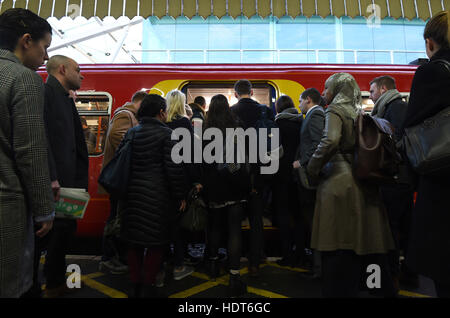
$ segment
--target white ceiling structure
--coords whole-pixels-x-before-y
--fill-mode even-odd
[[[48,51],[49,57],[57,54],[69,56],[81,64],[100,63],[141,63],[141,53],[133,51],[137,51],[141,50],[142,34],[144,17],[135,17],[131,20],[127,17],[122,16],[117,19],[113,17],[105,17],[103,20],[98,17],[87,18],[80,16],[73,19],[69,17],[64,17],[60,19],[53,17],[47,19],[53,30],[53,36],[51,45]]]

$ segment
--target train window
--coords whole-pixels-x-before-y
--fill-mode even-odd
[[[227,97],[230,105],[234,105],[238,101],[234,94],[234,82],[217,82],[213,83],[209,82],[193,82],[183,86],[182,91],[187,95],[187,103],[192,103],[197,96],[203,96],[206,101],[206,110],[208,110],[209,104],[212,97],[217,94],[221,94]],[[267,82],[266,83],[252,82],[253,90],[253,98],[261,104],[264,104],[274,109],[276,94],[275,88]]]
[[[364,91],[361,92],[362,96],[362,106],[363,110],[367,113],[370,113],[373,109],[374,105],[373,101],[369,98],[370,94],[370,92]],[[408,103],[409,97],[409,93],[403,92],[404,93],[401,92],[402,99],[407,103]]]
[[[85,139],[88,150],[89,156],[97,156],[103,154],[109,122],[112,102],[112,97],[109,93],[103,92],[88,92],[78,92],[75,101],[82,125]]]

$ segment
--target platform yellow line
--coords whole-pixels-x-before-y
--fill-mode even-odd
[[[298,272],[309,272],[308,270],[301,268],[292,267],[288,266],[281,266],[274,262],[267,262],[268,265],[274,267],[288,270]]]
[[[406,296],[406,297],[423,298],[432,298],[432,296],[421,294],[404,290],[400,290],[399,293],[399,295]]]
[[[227,274],[217,278],[215,282],[210,282],[204,283],[182,292],[170,296],[170,298],[185,298],[204,291],[208,289],[219,285],[223,285],[228,286],[229,274]],[[289,298],[289,297],[269,291],[249,286],[247,286],[247,292],[268,298]],[[193,272],[191,276],[202,279],[209,280],[209,276],[203,273]],[[240,270],[240,275],[248,274],[248,266]],[[262,268],[271,264],[263,264],[259,267]]]
[[[289,297],[279,294],[269,291],[248,286],[247,289],[248,292],[254,294],[268,298],[289,298]]]
[[[220,283],[216,281],[217,282],[206,282],[183,291],[169,296],[169,298],[186,298],[207,290],[220,284]]]
[[[85,284],[91,288],[96,290],[112,298],[128,298],[128,295],[103,284],[94,280],[93,278],[96,278],[104,275],[105,274],[99,272],[95,272],[87,275],[82,275],[81,279]]]

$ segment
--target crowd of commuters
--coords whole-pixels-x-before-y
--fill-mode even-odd
[[[368,264],[377,264],[381,270],[381,296],[397,297],[401,277],[417,282],[417,275],[421,274],[433,279],[438,297],[450,297],[450,216],[445,198],[450,191],[448,178],[416,174],[404,160],[397,184],[380,186],[357,180],[352,171],[356,138],[355,123],[361,103],[361,91],[353,76],[347,73],[335,73],[326,80],[322,95],[315,87],[301,91],[299,111],[290,97],[281,95],[272,109],[255,101],[251,81],[239,79],[234,86],[237,103],[233,106],[221,93],[213,96],[206,112],[206,99],[200,96],[187,106],[185,94],[178,90],[171,90],[166,97],[137,91],[128,103],[117,109],[111,119],[106,137],[103,168],[128,141],[132,143],[129,181],[124,196],[110,195],[111,213],[104,230],[102,259],[99,267],[114,274],[129,272],[135,297],[158,297],[169,260],[173,263],[172,279],[181,280],[195,270],[184,261],[190,234],[181,225],[181,219],[187,208],[188,194],[193,191],[203,198],[208,212],[205,259],[211,279],[216,279],[220,272],[219,249],[224,241],[228,255],[229,297],[247,294],[247,283],[239,276],[243,251],[242,219],[248,217],[250,226],[248,256],[249,278],[261,276],[259,269],[264,259],[263,213],[266,193],[271,193],[277,224],[280,230],[280,265],[309,267],[308,279],[321,279],[323,297],[358,297]],[[54,216],[54,202],[58,200],[61,187],[88,189],[88,157],[86,123],[78,114],[71,92],[80,88],[83,77],[75,60],[59,55],[49,58],[46,51],[51,44],[52,30],[48,22],[26,9],[9,9],[0,16],[0,122],[0,297],[40,297],[39,262],[43,250],[47,250],[44,271],[46,282],[44,297],[58,297],[67,293],[65,255],[76,228],[76,221]],[[418,68],[413,80],[409,102],[404,102],[395,85],[395,79],[389,76],[376,77],[370,83],[370,97],[375,104],[371,116],[387,119],[395,128],[395,139],[400,142],[405,131],[448,107],[450,78],[450,12],[444,11],[434,16],[426,25],[424,35],[429,62]],[[215,129],[223,133],[224,159],[229,152],[236,154],[237,140],[227,143],[226,133],[229,128],[260,129],[262,120],[271,122],[278,128],[283,152],[276,175],[261,175],[259,163],[221,164],[194,161],[175,163],[172,157],[173,146],[184,137],[195,143],[197,129]],[[35,72],[46,60],[48,76],[46,83]],[[204,150],[218,140],[212,140],[202,144]],[[175,135],[183,127],[189,134]],[[298,172],[306,173],[307,185]],[[406,262],[399,263],[401,250]],[[418,194],[414,205],[414,191]]]

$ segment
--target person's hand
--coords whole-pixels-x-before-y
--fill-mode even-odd
[[[52,181],[51,184],[52,192],[53,190],[54,200],[55,202],[59,201],[60,197],[60,188],[61,188],[59,183],[58,180],[54,180],[56,181]]]
[[[179,210],[181,212],[185,210],[186,206],[186,201],[184,200],[182,200],[181,203]]]
[[[299,160],[295,161],[293,163],[293,168],[296,169],[300,168],[300,164]]]
[[[41,227],[36,233],[37,236],[41,238],[48,234],[48,233],[52,228],[53,224],[53,220],[50,221],[42,222],[41,223]]]

